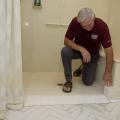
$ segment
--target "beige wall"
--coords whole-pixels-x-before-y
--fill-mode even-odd
[[[105,87],[104,90],[105,95],[108,96],[109,99],[112,100],[120,99],[120,82],[119,78],[120,72],[120,46],[119,48],[120,44],[120,39],[119,41],[120,37],[119,35],[120,33],[120,18],[119,14],[120,8],[120,1],[118,0],[109,0],[108,9],[108,22],[111,34],[112,41],[113,45],[114,53],[114,58],[116,62],[114,62],[113,73],[113,86],[111,87]]]
[[[113,1],[115,0],[110,0],[108,11],[109,11],[108,14],[108,21],[110,29],[112,40],[113,44],[114,52],[115,59],[119,59],[120,61],[120,17],[119,13],[120,9],[120,0],[117,0]]]
[[[80,8],[85,7],[90,7],[95,11],[96,15],[97,16],[103,18],[106,22],[108,19],[108,0],[42,0],[42,8],[36,9],[32,7],[32,0],[21,0],[21,6],[22,26],[22,43],[23,63],[23,71],[32,72],[58,72],[62,71],[62,67],[60,53],[61,49],[63,46],[63,41],[65,32],[67,28],[67,26],[62,26],[59,24],[68,24],[72,18],[72,17],[76,16]],[[46,23],[54,23],[59,25],[46,25]],[[25,25],[26,21],[30,25]],[[113,29],[117,29],[116,28],[111,25]],[[115,37],[114,34],[117,34],[114,32],[112,36]],[[109,19],[112,20],[112,19],[113,18]],[[117,37],[116,40],[118,39]]]

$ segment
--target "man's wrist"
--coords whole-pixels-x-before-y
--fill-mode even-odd
[[[79,46],[79,51],[82,52],[83,47],[81,46]]]

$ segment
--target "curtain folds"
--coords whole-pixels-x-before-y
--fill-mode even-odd
[[[5,113],[7,108],[12,109],[21,109],[23,105],[24,101],[22,74],[22,65],[21,46],[21,25],[20,6],[20,0],[0,0],[0,119],[4,119],[5,117]]]

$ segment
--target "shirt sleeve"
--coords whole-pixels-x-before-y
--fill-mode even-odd
[[[70,23],[66,32],[65,37],[69,39],[69,40],[73,40],[75,36],[75,17]]]
[[[103,48],[107,48],[111,46],[112,45],[111,38],[108,26],[106,26],[108,25],[104,23],[103,27],[102,25],[102,31],[101,29],[102,35],[101,41]]]

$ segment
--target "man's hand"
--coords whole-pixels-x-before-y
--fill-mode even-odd
[[[64,43],[67,47],[68,46],[74,50],[79,51],[83,57],[83,62],[86,63],[90,62],[91,58],[91,56],[89,52],[88,53],[87,49],[79,45],[78,45],[72,41],[67,38],[64,39]]]
[[[106,71],[103,75],[104,84],[107,86],[112,86],[112,73],[107,72]]]
[[[84,47],[80,47],[80,51],[83,57],[83,62],[86,63],[90,62],[91,59],[91,55],[90,54]]]

